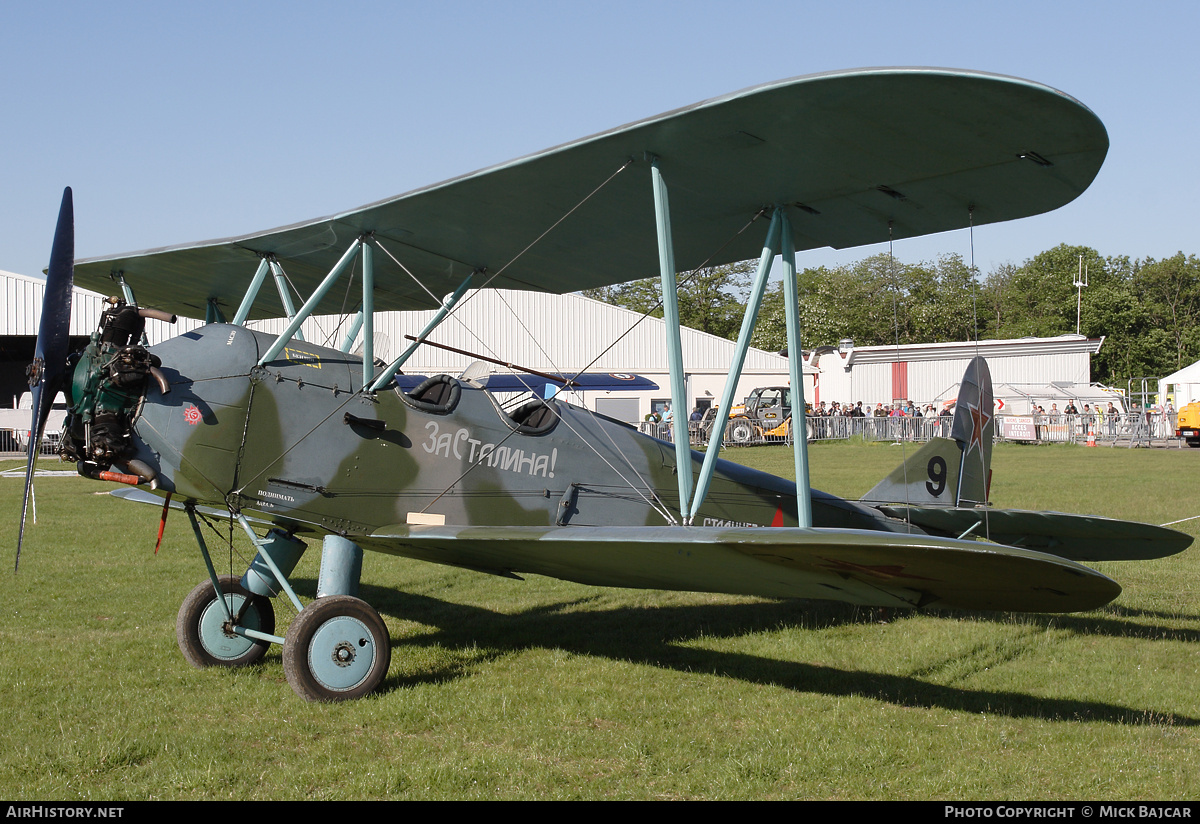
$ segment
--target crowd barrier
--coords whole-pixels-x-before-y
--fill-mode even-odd
[[[26,442],[24,438],[18,439],[14,430],[0,430],[0,453],[13,453],[26,454]],[[56,435],[45,437],[38,453],[45,456],[58,456],[58,439]]]
[[[1033,421],[1036,442],[1085,444],[1092,442],[1099,444],[1136,446],[1153,444],[1183,447],[1184,441],[1175,436],[1176,416],[1153,412],[1133,412],[1099,416],[1095,414],[998,416],[997,439],[1005,439],[1005,419]],[[1027,435],[1007,439],[1028,441]]]
[[[1095,443],[1109,445],[1148,446],[1152,444],[1183,447],[1183,440],[1175,437],[1175,418],[1157,413],[1133,413],[1099,416],[1094,415],[996,416],[996,440],[1033,441],[1043,443]],[[833,416],[806,418],[809,441],[860,438],[871,441],[902,441],[923,442],[935,437],[949,437],[952,417],[948,416],[930,417],[876,417],[862,418]],[[723,444],[732,447],[772,443],[791,444],[791,424],[771,429],[769,424],[736,417],[726,425]],[[689,422],[689,439],[694,446],[703,446],[710,440],[712,423]],[[672,425],[647,421],[639,424],[639,431],[666,441],[673,441]],[[1006,419],[1033,421],[1033,438],[1028,437],[1028,427],[1017,437],[1006,438]]]
[[[856,437],[874,441],[926,441],[935,436],[949,436],[950,416],[922,418],[915,417],[861,418],[836,416],[814,417],[806,418],[808,440],[844,440]],[[770,422],[758,422],[743,418],[735,418],[727,423],[722,444],[733,447],[770,443],[790,444],[792,440],[791,424],[773,427]],[[707,422],[689,422],[689,437],[693,445],[704,445],[710,440],[712,423]],[[643,422],[639,426],[640,432],[668,441],[674,440],[670,423]]]

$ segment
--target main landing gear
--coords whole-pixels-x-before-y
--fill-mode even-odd
[[[297,694],[309,701],[335,701],[359,698],[373,691],[385,678],[390,662],[390,639],[385,625],[378,613],[367,603],[351,596],[330,596],[314,601],[293,620],[283,647],[283,665],[288,682]]]
[[[211,581],[201,582],[185,599],[177,615],[176,634],[178,644],[186,660],[198,668],[213,666],[241,667],[256,663],[264,657],[270,642],[236,634],[233,627],[238,626],[272,636],[275,629],[274,609],[269,599],[249,592],[232,576],[220,576],[218,580],[225,600],[225,607],[221,606]]]
[[[196,667],[222,666],[239,667],[260,662],[271,643],[282,644],[284,671],[289,684],[298,695],[308,701],[340,701],[360,698],[374,691],[387,675],[391,656],[389,632],[382,618],[373,607],[356,597],[363,550],[344,538],[329,536],[325,538],[317,599],[304,608],[286,580],[305,548],[303,543],[274,529],[264,539],[257,538],[244,520],[243,525],[260,550],[244,577],[216,576],[193,511],[188,512],[211,577],[200,584],[186,597],[178,613],[176,632],[178,644],[186,660]],[[284,637],[275,636],[275,615],[270,598],[284,591],[299,611]]]

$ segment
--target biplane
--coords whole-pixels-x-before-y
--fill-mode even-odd
[[[978,358],[966,370],[949,436],[928,442],[858,502],[810,489],[805,438],[795,438],[796,483],[720,460],[723,427],[716,426],[705,453],[691,450],[682,414],[665,441],[566,402],[554,392],[532,392],[518,406],[500,404],[483,374],[404,379],[404,362],[475,289],[504,288],[566,293],[656,274],[661,277],[674,409],[686,409],[676,293],[678,272],[758,257],[759,268],[719,409],[729,411],[754,320],[776,257],[781,260],[795,408],[804,409],[795,267],[796,251],[825,246],[843,248],[1035,215],[1067,204],[1088,188],[1108,152],[1106,129],[1090,110],[1062,92],[1021,79],[957,70],[902,68],[825,73],[771,83],[702,102],[354,210],[251,235],[74,261],[72,193],[66,191],[56,233],[31,384],[35,395],[26,502],[49,401],[61,388],[71,404],[60,451],[84,476],[126,484],[114,494],[185,511],[208,573],[179,609],[176,638],[186,659],[197,666],[240,666],[259,660],[270,644],[280,644],[288,682],[306,700],[343,700],[371,693],[388,673],[390,634],[377,611],[357,596],[364,551],[405,556],[511,578],[535,573],[595,585],[838,600],[862,605],[1060,612],[1095,609],[1119,595],[1120,586],[1082,561],[1162,557],[1185,549],[1193,539],[1170,529],[1085,516],[997,510],[988,504],[993,407],[986,363]],[[306,317],[340,308],[333,284],[354,277],[362,288],[353,331],[339,349],[305,342],[298,334]],[[243,575],[219,575],[199,522],[213,516],[239,524],[258,551]],[[436,308],[434,318],[390,364],[375,361],[374,312]],[[72,281],[116,294],[84,352],[66,351]],[[309,540],[322,543],[317,598],[304,606],[288,580]],[[179,313],[211,321],[151,348],[140,344],[145,319]],[[283,637],[275,633],[274,597],[290,599],[298,612]],[[255,331],[248,320],[286,316],[281,335]]]

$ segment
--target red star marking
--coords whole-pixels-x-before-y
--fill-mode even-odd
[[[968,453],[977,446],[982,452],[983,444],[983,437],[984,431],[992,416],[984,409],[968,403],[968,410],[972,425],[972,431],[966,452]]]
[[[184,408],[184,417],[186,422],[190,425],[197,425],[200,421],[202,417],[200,410],[195,406],[190,404]]]

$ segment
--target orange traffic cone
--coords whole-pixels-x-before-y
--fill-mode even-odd
[[[1087,433],[1086,444],[1087,447],[1095,447],[1096,445],[1095,436],[1094,432],[1090,426]]]

